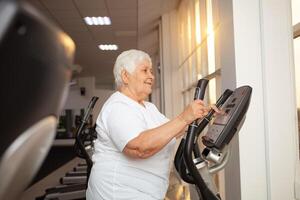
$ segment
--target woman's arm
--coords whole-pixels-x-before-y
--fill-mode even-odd
[[[135,138],[128,142],[124,149],[123,148],[123,153],[131,157],[136,158],[140,158],[142,159],[147,158],[153,155],[159,151],[175,137],[181,137],[184,133],[183,129],[189,124],[196,119],[201,118],[207,114],[208,108],[204,106],[204,102],[200,100],[196,100],[189,105],[188,105],[182,113],[172,120],[158,127],[144,131]]]
[[[180,131],[188,124],[182,120],[178,117],[156,128],[150,129],[143,132],[140,135],[128,142],[123,151],[125,154],[131,157],[138,158],[147,158],[153,155],[159,151],[175,137],[180,133]]]

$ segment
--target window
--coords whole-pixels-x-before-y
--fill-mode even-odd
[[[178,37],[179,44],[178,53],[179,54],[178,67],[179,72],[182,78],[182,97],[184,105],[185,106],[193,100],[195,89],[198,80],[202,78],[207,78],[210,80],[206,90],[205,101],[209,104],[215,103],[217,99],[215,98],[220,95],[220,85],[221,81],[220,70],[220,66],[217,66],[216,53],[217,46],[215,41],[218,34],[215,33],[218,31],[216,24],[218,24],[218,11],[216,10],[218,1],[208,0],[182,0],[178,9],[178,28],[179,32]],[[219,183],[217,175],[216,177],[216,182]]]
[[[300,38],[299,34],[300,30],[300,14],[298,11],[300,7],[300,0],[292,0],[292,22],[294,30],[294,55],[295,73],[296,93],[297,103],[298,123],[298,132],[300,138]]]
[[[179,22],[179,36],[178,40],[180,41],[179,54],[179,69],[182,74],[183,80],[182,97],[186,106],[193,98],[193,92],[198,80],[199,79],[205,77],[210,79],[209,85],[207,89],[207,93],[209,97],[209,103],[215,103],[217,94],[216,93],[217,83],[221,82],[216,80],[220,78],[219,73],[214,73],[220,66],[216,66],[215,49],[215,25],[213,14],[212,0],[186,0],[181,2],[181,4],[178,10]],[[201,10],[204,11],[202,15]]]

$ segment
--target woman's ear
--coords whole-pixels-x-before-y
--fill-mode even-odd
[[[123,69],[121,72],[121,75],[122,81],[124,85],[128,85],[129,80],[128,73],[127,71]]]

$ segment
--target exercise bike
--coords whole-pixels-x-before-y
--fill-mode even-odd
[[[175,156],[174,163],[176,169],[182,179],[186,182],[195,185],[200,200],[222,200],[213,179],[213,175],[224,168],[228,161],[229,160],[230,152],[229,144],[234,135],[238,133],[245,119],[251,98],[252,88],[249,86],[243,86],[232,91],[228,89],[223,93],[216,103],[216,106],[224,111],[224,115],[219,115],[214,118],[214,111],[212,108],[209,112],[198,124],[198,120],[195,120],[191,125],[190,123],[186,136],[181,141]],[[200,79],[198,82],[195,93],[194,99],[203,99],[208,80],[204,79]],[[199,136],[208,125],[209,125],[207,132],[202,138],[202,142],[205,147],[201,152],[198,143]]]

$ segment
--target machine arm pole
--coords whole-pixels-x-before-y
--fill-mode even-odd
[[[198,170],[193,160],[193,149],[195,148],[197,141],[198,137],[203,130],[208,124],[212,117],[214,113],[214,110],[210,110],[210,111],[206,116],[200,123],[198,127],[193,132],[189,132],[187,135],[183,152],[183,156],[185,163],[186,167],[193,178],[194,182],[194,184],[198,187],[202,197],[206,200],[218,200],[220,199],[218,195],[213,193],[207,186],[207,185],[198,171]],[[223,94],[218,100],[216,104],[217,107],[220,108],[230,96],[233,92],[230,90],[226,90]],[[197,159],[201,159],[200,162],[204,162],[204,161],[201,157],[197,157]]]

